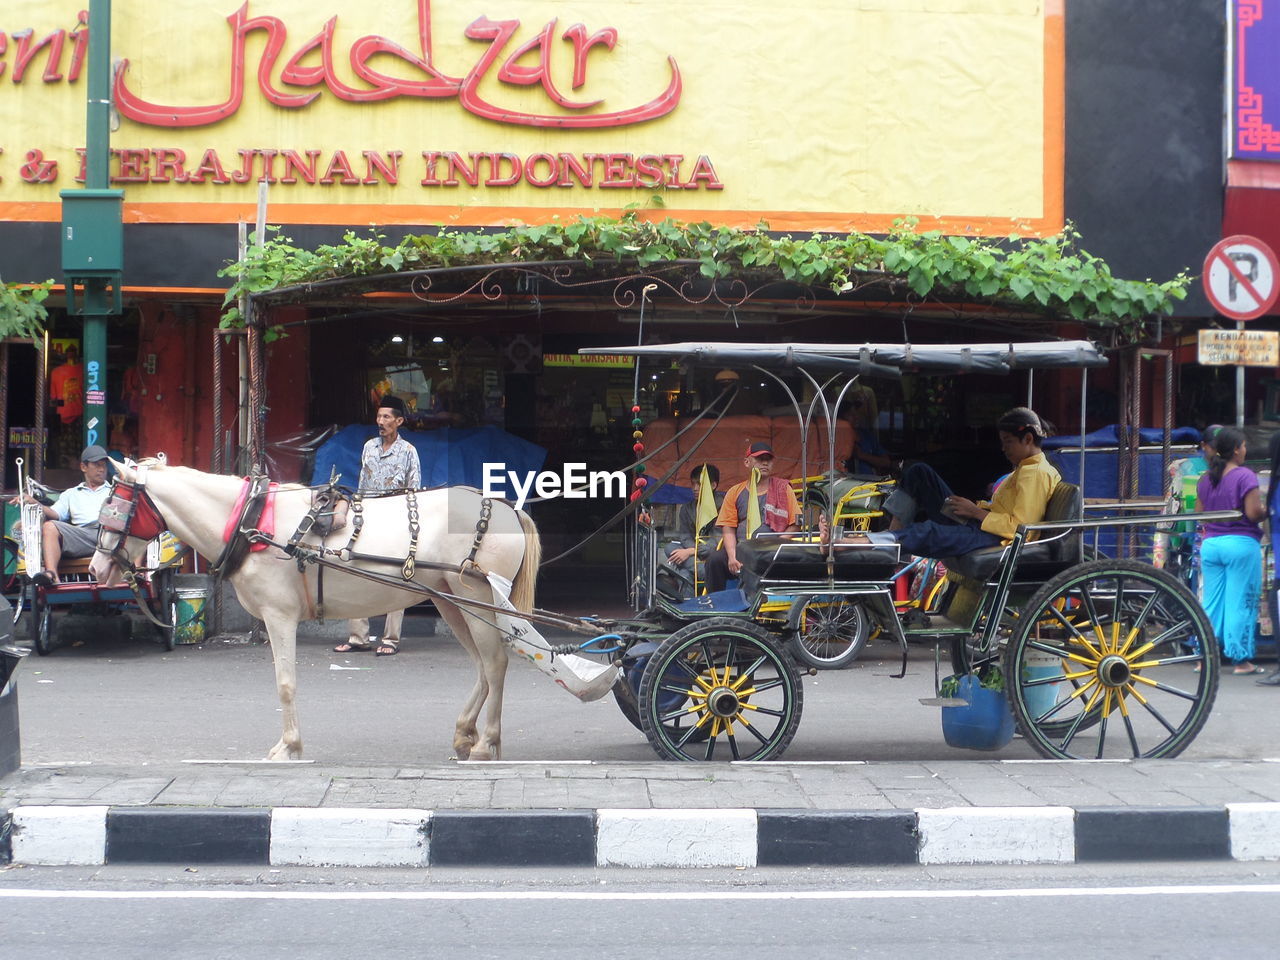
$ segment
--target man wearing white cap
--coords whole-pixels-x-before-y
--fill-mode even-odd
[[[108,454],[101,446],[95,444],[85,447],[80,458],[80,467],[84,475],[84,482],[63,492],[52,507],[40,505],[46,519],[42,527],[42,546],[44,569],[31,578],[45,587],[58,583],[57,570],[61,557],[90,557],[95,552],[101,509],[109,494],[110,487],[107,481]],[[12,501],[38,502],[27,494]]]

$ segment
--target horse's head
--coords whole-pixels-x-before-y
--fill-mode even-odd
[[[90,571],[98,582],[107,586],[119,584],[125,571],[135,570],[148,542],[166,528],[165,520],[145,490],[145,469],[111,460],[116,473],[109,496],[100,513],[97,548],[90,565]]]

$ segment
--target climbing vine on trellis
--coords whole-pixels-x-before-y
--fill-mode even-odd
[[[389,245],[375,229],[364,235],[348,230],[340,244],[301,249],[273,228],[242,262],[232,263],[220,274],[233,280],[225,300],[224,327],[241,324],[238,298],[306,283],[449,267],[573,260],[591,264],[630,264],[642,270],[680,261],[696,263],[702,276],[711,280],[748,276],[763,282],[773,278],[839,294],[880,283],[902,295],[982,302],[1036,311],[1055,318],[1117,328],[1124,339],[1140,339],[1150,318],[1170,313],[1193,279],[1185,270],[1166,282],[1124,280],[1114,276],[1106,263],[1080,247],[1080,234],[1071,226],[1049,238],[951,236],[935,231],[919,233],[914,220],[899,220],[891,234],[773,235],[763,223],[753,230],[644,218],[632,209],[620,217],[594,216],[488,231],[468,231],[445,227]]]

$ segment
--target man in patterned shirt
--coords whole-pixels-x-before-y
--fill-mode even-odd
[[[376,417],[378,436],[369,440],[363,448],[358,488],[360,492],[380,493],[416,489],[421,486],[420,463],[416,449],[398,433],[405,420],[405,409],[402,399],[386,394],[379,402]],[[375,649],[378,657],[397,654],[405,611],[399,610],[386,614],[385,632]],[[369,619],[350,619],[348,640],[334,648],[335,652],[343,653],[369,650]]]

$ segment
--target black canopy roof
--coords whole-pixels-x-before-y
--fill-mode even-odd
[[[1006,373],[1016,370],[1096,367],[1106,367],[1109,361],[1093,343],[1083,340],[1039,342],[952,344],[739,343],[691,342],[655,345],[584,348],[578,352],[585,355],[612,354],[691,362],[715,366],[753,365],[771,369],[803,368],[899,378],[903,373],[941,374],[970,373]]]

